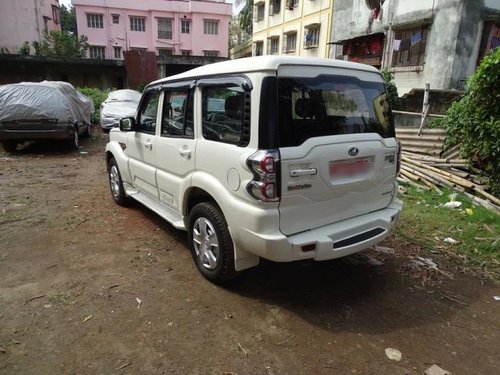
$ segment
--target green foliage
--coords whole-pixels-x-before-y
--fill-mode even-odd
[[[30,43],[27,41],[25,41],[19,48],[17,52],[20,55],[30,55]]]
[[[460,145],[462,156],[484,171],[489,176],[491,189],[494,194],[500,195],[500,89],[500,47],[485,56],[477,70],[468,80],[466,93],[462,99],[454,103],[447,112],[445,117],[438,123],[447,129],[447,137],[446,146]]]
[[[73,7],[66,8],[65,4],[61,4],[60,9],[61,31],[65,33],[68,33],[72,35],[77,35],[77,28],[75,8]]]
[[[382,75],[386,86],[388,99],[390,104],[393,109],[399,104],[399,98],[397,88],[394,82],[394,74],[391,72],[386,68],[385,68],[380,71]]]
[[[146,86],[145,82],[141,81],[139,85],[137,86],[136,90],[142,93],[144,90]]]
[[[450,191],[445,191],[443,195],[439,195],[434,192],[421,192],[412,187],[408,187],[406,193],[402,196],[405,206],[403,210],[401,219],[396,230],[398,236],[435,254],[442,252],[447,254],[454,253],[466,262],[482,269],[495,278],[500,278],[500,254],[498,247],[500,232],[500,226],[498,226],[499,214],[479,206],[474,206],[466,196],[458,194],[455,200],[463,203],[459,209],[447,209],[438,206],[450,201]],[[445,243],[444,238],[451,238],[459,242],[455,244]]]
[[[91,99],[94,103],[95,111],[92,117],[92,123],[98,123],[100,119],[100,109],[101,105],[106,99],[109,93],[109,90],[101,90],[97,88],[89,87],[77,87],[77,90]]]
[[[35,47],[35,41],[33,45],[35,49],[35,53],[41,56],[59,57],[80,58],[85,57],[88,46],[88,38],[85,36],[78,37],[69,33],[56,31],[44,32],[44,37],[42,43]]]
[[[240,27],[248,34],[250,35],[252,34],[253,26],[253,17],[254,1],[252,0],[240,0],[235,2],[235,4],[240,4],[244,1],[245,1],[245,5],[238,15],[239,23]]]

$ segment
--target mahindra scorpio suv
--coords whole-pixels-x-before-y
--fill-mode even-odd
[[[188,232],[189,245],[198,270],[210,281],[218,283],[233,278],[239,271],[258,265],[260,258],[283,262],[312,259],[319,261],[342,257],[373,246],[388,236],[398,220],[403,205],[397,197],[398,188],[396,178],[399,169],[400,151],[395,135],[393,120],[381,74],[370,66],[335,60],[295,57],[263,56],[211,64],[149,84],[144,91],[136,116],[120,120],[120,129],[112,129],[106,153],[111,194],[117,204],[126,205],[132,198],[148,207],[177,228]],[[176,103],[179,97],[183,98],[181,106]]]

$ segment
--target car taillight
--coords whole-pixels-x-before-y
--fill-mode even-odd
[[[274,202],[279,200],[279,150],[259,150],[247,159],[247,164],[254,175],[254,179],[248,183],[247,188],[248,193],[254,198],[264,202]]]

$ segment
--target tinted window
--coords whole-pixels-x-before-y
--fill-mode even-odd
[[[278,78],[278,95],[279,147],[298,146],[309,138],[340,134],[369,133],[375,132],[384,137],[394,137],[394,126],[391,111],[387,99],[384,85],[380,82],[362,81],[354,77],[323,75],[312,78]]]
[[[203,135],[205,139],[234,144],[240,144],[242,136],[242,132],[244,113],[245,94],[242,88],[238,87],[205,87],[203,90]]]
[[[193,97],[187,89],[165,91],[164,98],[161,135],[166,136],[187,137],[192,138],[194,134],[193,133]]]
[[[138,123],[136,127],[137,131],[149,133],[155,133],[159,97],[160,93],[159,92],[155,92],[146,96],[146,97],[141,106],[141,110],[139,112]]]

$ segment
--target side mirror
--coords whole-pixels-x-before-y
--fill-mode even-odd
[[[120,130],[125,132],[129,131],[133,131],[135,126],[135,119],[132,117],[126,117],[128,118],[124,118],[120,119],[119,124],[119,126]]]

